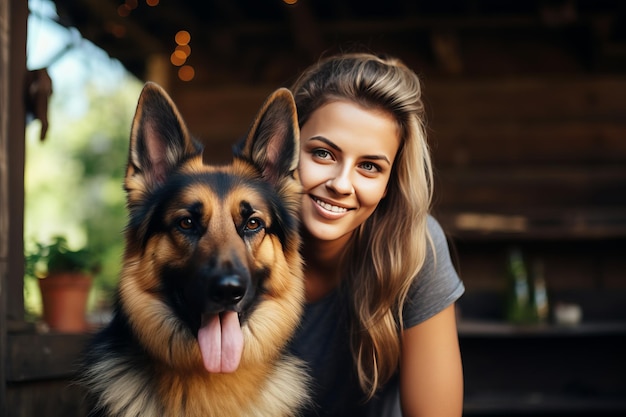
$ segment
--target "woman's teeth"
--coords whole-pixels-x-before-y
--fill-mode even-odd
[[[318,199],[314,198],[314,201],[323,208],[328,211],[334,212],[337,213],[343,213],[347,211],[348,211],[348,209],[343,207],[339,207],[325,202]]]

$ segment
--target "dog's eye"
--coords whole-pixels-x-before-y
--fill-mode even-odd
[[[245,226],[245,230],[248,231],[255,231],[263,227],[263,224],[261,220],[257,218],[250,218],[247,222]]]
[[[189,217],[183,217],[179,222],[179,227],[183,230],[190,230],[194,227],[194,223],[192,219]]]

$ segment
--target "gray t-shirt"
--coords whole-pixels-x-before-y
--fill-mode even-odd
[[[313,380],[311,387],[314,404],[302,413],[302,417],[341,416],[357,417],[362,416],[391,417],[401,416],[399,405],[398,373],[381,390],[373,399],[366,403],[364,395],[359,386],[349,344],[346,297],[340,290],[332,292],[317,302],[307,304],[301,324],[289,347],[290,352],[306,362]],[[429,248],[424,265],[418,274],[409,292],[403,313],[404,328],[409,328],[418,324],[433,316],[455,302],[464,293],[464,287],[452,264],[446,239],[441,227],[434,218],[428,217],[428,227],[433,241],[436,257]]]

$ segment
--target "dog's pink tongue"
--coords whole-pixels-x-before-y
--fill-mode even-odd
[[[220,314],[203,317],[202,325],[198,332],[198,340],[203,359],[204,364],[207,371],[213,373],[225,373],[234,372],[238,367],[240,361],[243,348],[243,337],[237,313],[232,311],[228,311]]]

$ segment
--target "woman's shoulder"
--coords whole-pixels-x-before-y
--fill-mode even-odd
[[[433,216],[428,215],[428,229],[430,236],[430,241],[428,245],[427,254],[424,264],[415,278],[406,299],[404,311],[404,321],[405,327],[411,327],[431,317],[457,300],[464,292],[464,286],[457,273],[451,258],[446,235],[440,224]]]
[[[424,264],[415,280],[417,281],[428,279],[435,279],[439,280],[444,278],[448,278],[454,281],[459,280],[458,276],[451,257],[448,242],[448,238],[441,225],[432,215],[428,215],[427,224],[430,239],[427,242],[427,254]]]
[[[433,215],[429,214],[427,217],[427,228],[431,238],[434,244],[444,243],[447,247],[447,240],[446,235],[442,227],[438,221]]]

